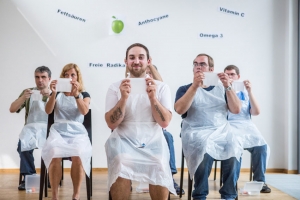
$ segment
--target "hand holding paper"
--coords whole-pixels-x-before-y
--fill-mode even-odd
[[[231,82],[232,82],[228,75],[225,73],[219,73],[217,74],[224,87],[226,88],[230,86],[231,86]]]
[[[80,83],[76,81],[71,81],[71,86],[72,84],[71,90],[71,94],[72,96],[77,97],[79,95],[80,87]]]
[[[149,99],[152,99],[156,98],[156,85],[153,79],[154,78],[149,77],[145,79],[146,81],[147,91]]]
[[[203,81],[205,78],[205,76],[203,72],[201,71],[196,71],[198,72],[194,72],[193,86],[199,88],[197,87],[201,87],[203,85]]]
[[[131,79],[127,78],[123,80],[122,81],[119,87],[122,98],[127,99],[130,94],[132,93],[131,86]]]
[[[29,89],[26,89],[23,94],[22,96],[24,99],[24,101],[29,98],[30,98],[30,97],[32,93],[33,92]]]
[[[245,80],[244,83],[245,86],[248,93],[251,93],[252,86],[250,81],[249,80]]]

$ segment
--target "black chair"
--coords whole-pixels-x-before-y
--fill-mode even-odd
[[[48,188],[47,190],[48,185],[48,181],[47,170],[44,163],[43,159],[41,157],[41,168],[39,196],[39,200],[42,200],[43,198],[43,190],[45,190],[45,197],[48,197]],[[89,109],[89,112],[84,116],[84,120],[83,124],[85,127],[88,133],[89,138],[92,145],[92,124],[91,109]],[[92,157],[90,165],[91,165],[90,177],[89,178],[86,174],[86,183],[87,199],[90,200],[90,198],[92,195]],[[51,125],[54,123],[54,110],[48,117],[47,135],[47,139],[48,138]],[[63,160],[66,160],[66,158],[63,158],[62,161],[62,181],[63,179]]]
[[[182,149],[182,159],[181,166],[180,183],[180,192],[179,196],[181,199],[182,195],[183,182],[184,168],[184,154]],[[190,174],[188,171],[188,200],[191,200],[191,196],[193,185],[193,179],[190,179]],[[220,188],[222,185],[222,163],[221,161],[220,174]],[[215,164],[214,179],[215,181],[216,179],[216,173],[217,165],[217,161],[220,161],[218,160],[214,160]],[[238,193],[238,184],[236,184],[236,189]],[[237,200],[238,200],[238,196],[234,199]]]

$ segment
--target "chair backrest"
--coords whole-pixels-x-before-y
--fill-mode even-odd
[[[88,136],[90,140],[90,141],[92,145],[92,114],[91,114],[92,112],[90,108],[89,111],[84,117],[84,121],[83,124],[85,127],[88,133]],[[48,138],[51,126],[54,122],[54,109],[51,114],[48,115],[48,119],[47,132],[47,138]]]

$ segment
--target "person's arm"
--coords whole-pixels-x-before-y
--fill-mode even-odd
[[[232,89],[226,91],[227,103],[229,111],[234,114],[238,114],[241,110],[241,102],[236,94],[236,92]],[[226,73],[220,73],[218,74],[219,78],[223,84],[224,88],[229,88],[227,87],[231,86],[231,81]]]
[[[80,83],[74,80],[75,81],[71,81],[72,88],[71,90],[71,94],[76,100],[77,106],[79,111],[82,115],[86,115],[89,111],[90,98],[82,98],[84,99],[78,98],[80,93],[79,91],[80,85]]]
[[[56,88],[57,80],[52,80],[54,81],[51,81],[50,85],[50,89],[52,92],[51,96],[50,96],[48,101],[45,106],[45,111],[47,114],[51,114],[54,108],[56,101],[56,95],[57,93]]]
[[[183,96],[177,100],[174,105],[174,108],[177,113],[181,115],[187,112],[187,111],[190,107],[192,103],[197,90],[197,89],[203,85],[203,81],[205,77],[203,73],[201,72],[198,72],[194,73],[193,83],[192,84],[185,93],[185,94],[181,95]]]
[[[119,101],[117,101],[117,95],[110,89],[108,91],[106,98],[106,104],[109,104],[117,102],[115,106],[111,109],[105,113],[105,119],[108,126],[111,130],[113,130],[123,121],[125,114],[126,103],[129,96],[131,90],[130,81],[129,79],[124,79],[121,83],[119,88],[121,93],[121,97]]]
[[[260,113],[260,109],[258,104],[252,92],[252,86],[249,80],[245,80],[244,83],[246,89],[248,93],[251,107],[250,110],[251,115],[256,116],[254,115],[259,115]]]
[[[146,78],[147,90],[147,91],[151,106],[152,114],[155,120],[162,128],[166,128],[169,124],[172,118],[172,114],[167,108],[163,106],[159,100],[157,99],[156,94],[157,91],[156,90],[157,88],[155,82],[152,78]],[[170,94],[165,94],[168,95]]]
[[[194,88],[193,83],[188,89],[183,96],[176,101],[174,105],[174,109],[177,113],[181,115],[187,112],[187,111],[190,107],[193,101],[195,95],[198,88],[199,87],[195,87]],[[180,89],[184,89],[183,88],[179,88],[177,92],[179,92]]]
[[[31,94],[31,90],[29,89],[25,89],[27,90],[24,90],[21,94],[18,99],[13,102],[12,103],[9,110],[12,113],[17,112],[17,111],[25,106],[25,101],[30,98]]]
[[[76,101],[78,109],[82,115],[86,115],[89,111],[90,98],[88,97],[82,99],[81,98],[77,98]]]

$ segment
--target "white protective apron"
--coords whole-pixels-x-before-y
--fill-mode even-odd
[[[63,93],[59,93],[56,98],[56,102],[54,112],[54,124],[51,126],[49,136],[42,151],[42,157],[44,161],[47,168],[49,168],[52,158],[58,158],[78,156],[80,157],[85,172],[89,177],[90,173],[90,162],[92,154],[92,147],[89,139],[88,134],[83,124],[84,116],[79,112],[75,98],[72,96],[67,96]],[[82,98],[82,94],[80,94],[80,98]]]
[[[187,117],[183,119],[181,134],[183,150],[191,178],[193,178],[195,172],[202,161],[206,152],[215,159],[220,160],[225,160],[234,157],[239,161],[242,154],[243,148],[235,136],[227,120],[227,106],[225,100],[225,93],[223,85],[219,84],[209,91],[207,91],[202,88],[198,88],[191,106],[187,112]]]
[[[242,94],[244,96],[244,100],[241,100],[242,106],[241,112],[238,114],[234,114],[229,111],[228,112],[228,120],[232,128],[236,134],[239,140],[243,147],[244,148],[251,148],[256,146],[260,146],[267,145],[267,164],[270,154],[270,149],[266,142],[261,133],[257,128],[255,124],[252,122],[250,114],[249,105],[249,101],[250,103],[249,97],[246,91],[243,91]]]
[[[46,140],[46,135],[48,116],[45,112],[45,102],[41,101],[32,101],[30,98],[30,102],[29,111],[26,124],[23,128],[19,136],[19,138],[21,142],[21,151],[27,151],[38,148],[43,148],[44,144]]]
[[[150,102],[147,94],[138,94],[134,95],[130,95],[127,101],[125,115],[123,122],[112,132],[105,145],[108,167],[108,191],[118,177],[155,185],[159,185],[167,188],[172,193],[176,195],[169,163],[170,156],[169,149],[163,134],[162,129],[155,121],[152,115]],[[120,99],[120,92],[118,92],[118,99]]]

